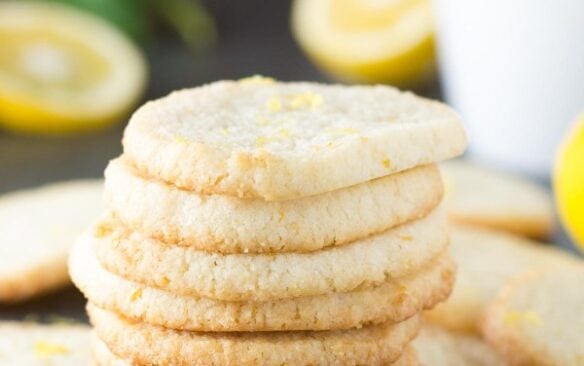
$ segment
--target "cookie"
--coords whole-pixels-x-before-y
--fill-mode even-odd
[[[419,364],[417,355],[414,348],[412,346],[408,346],[400,356],[397,360],[390,364],[392,366],[418,366]]]
[[[458,115],[445,105],[418,97],[387,86],[353,86],[327,85],[304,82],[278,82],[264,78],[247,81],[220,81],[200,87],[174,92],[168,96],[145,104],[134,113],[125,131],[123,140],[124,154],[145,175],[160,178],[179,187],[205,194],[224,194],[247,198],[254,197],[271,201],[315,195],[354,185],[411,168],[451,158],[462,153],[466,145],[466,135]]]
[[[126,361],[111,352],[111,351],[103,341],[96,335],[92,333],[91,342],[91,350],[92,362],[91,366],[132,366],[132,363]]]
[[[67,258],[69,250],[75,239],[99,214],[102,208],[101,201],[103,181],[99,180],[80,180],[51,184],[37,188],[19,191],[0,196],[0,303],[20,301],[60,288],[70,283],[67,271]]]
[[[275,301],[255,302],[228,302],[198,297],[175,295],[165,291],[139,284],[111,274],[101,267],[92,254],[91,247],[81,241],[73,250],[70,262],[70,271],[74,282],[90,301],[103,308],[121,314],[127,318],[175,329],[198,331],[261,331],[345,329],[389,321],[397,322],[414,315],[422,310],[431,308],[448,297],[454,283],[455,267],[449,256],[442,256],[415,273],[380,285],[374,288],[360,289],[349,292]]]
[[[132,364],[113,354],[109,349],[105,343],[95,336],[92,339],[92,354],[94,362],[94,366],[131,366]],[[418,364],[416,353],[414,349],[410,346],[408,346],[400,357],[389,365],[394,366],[417,366]],[[240,365],[239,362],[233,365]]]
[[[474,332],[478,331],[478,321],[485,307],[494,297],[509,278],[533,268],[548,265],[564,265],[575,262],[577,258],[557,248],[542,245],[512,234],[477,228],[455,226],[452,230],[451,241],[451,253],[458,266],[456,283],[451,296],[445,303],[439,305],[426,315],[429,319],[451,329]]]
[[[506,285],[490,305],[485,313],[482,329],[487,341],[499,351],[510,365],[551,366],[580,366],[584,364],[584,293],[581,288],[584,281],[584,263],[580,261],[579,265],[557,267],[534,271],[515,278]]]
[[[241,301],[246,300],[261,301],[350,291],[358,287],[375,285],[417,270],[446,249],[449,241],[448,229],[443,211],[437,209],[425,218],[398,227],[377,235],[345,245],[310,253],[250,254],[233,254],[227,255],[205,252],[166,244],[150,238],[136,231],[128,231],[119,226],[101,226],[84,236],[82,240],[95,243],[96,253],[102,265],[110,271],[132,280],[168,290],[178,294],[200,296],[229,301]]]
[[[547,190],[537,184],[511,174],[485,168],[463,161],[452,161],[440,165],[447,189],[447,193],[445,199],[451,219],[455,222],[502,230],[525,236],[542,239],[551,236],[554,230],[554,209],[551,196]]]
[[[425,324],[422,328],[419,334],[413,342],[413,346],[416,351],[420,366],[500,366],[505,364],[496,351],[484,342],[481,338],[476,335],[455,332],[436,326]]]
[[[123,358],[137,364],[208,365],[339,365],[385,365],[398,359],[407,345],[416,335],[420,326],[420,316],[415,316],[401,323],[387,323],[346,331],[225,333],[206,333],[179,331],[142,323],[132,322],[89,303],[88,312],[97,334],[111,351]]]
[[[164,241],[201,250],[226,253],[261,253],[291,251],[315,251],[328,246],[344,244],[385,230],[411,220],[426,216],[442,199],[442,180],[435,164],[418,167],[386,177],[320,195],[285,201],[267,202],[261,199],[245,199],[224,195],[206,195],[180,189],[152,178],[142,177],[124,158],[112,160],[105,172],[106,179],[105,190],[109,208],[124,225]]]
[[[54,365],[69,366],[87,365],[89,361],[89,338],[90,330],[88,326],[78,325],[44,325],[31,323],[9,322],[0,322],[0,365],[36,366]]]

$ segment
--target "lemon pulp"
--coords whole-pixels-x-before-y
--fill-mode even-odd
[[[141,93],[145,82],[145,62],[137,49],[123,35],[100,19],[62,5],[20,2],[0,3],[0,95],[0,126],[19,132],[46,133],[65,133],[90,129],[116,121],[127,111]]]
[[[311,59],[325,71],[337,78],[345,81],[374,83],[383,82],[404,86],[412,85],[424,80],[433,69],[434,62],[433,29],[430,5],[427,0],[296,0],[293,5],[292,20],[292,27],[294,34],[300,45]]]

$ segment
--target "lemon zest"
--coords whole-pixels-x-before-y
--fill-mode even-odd
[[[34,353],[37,358],[45,359],[57,355],[62,355],[67,354],[70,352],[69,348],[64,345],[56,343],[52,343],[41,341],[37,341],[34,345]]]
[[[382,162],[383,166],[388,169],[391,167],[391,163],[390,159],[386,159],[388,158],[382,160]]]
[[[406,234],[403,234],[399,235],[399,237],[400,239],[405,241],[409,241],[413,240],[413,236]]]
[[[267,144],[268,143],[273,141],[274,139],[269,137],[263,136],[258,136],[256,139],[256,145],[260,147],[261,147]]]
[[[324,102],[324,98],[320,94],[308,91],[303,93],[298,94],[291,97],[291,99],[288,106],[292,109],[309,108],[313,110],[319,107]]]
[[[176,142],[184,144],[189,143],[189,139],[184,136],[180,135],[175,135],[174,138]]]
[[[540,316],[535,312],[531,310],[526,311],[509,311],[505,314],[504,318],[504,322],[506,325],[510,325],[514,326],[519,325],[530,325],[537,326],[541,325],[542,321]]]
[[[132,293],[131,298],[130,296],[131,301],[135,301],[142,297],[143,290],[142,289],[138,289]]]
[[[267,109],[271,112],[277,112],[281,110],[282,110],[282,103],[280,99],[276,97],[271,97],[266,104]]]
[[[249,77],[244,77],[238,80],[238,83],[245,85],[262,85],[271,84],[275,83],[275,79],[256,74],[257,75],[247,76]]]

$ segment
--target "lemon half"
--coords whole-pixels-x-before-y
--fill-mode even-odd
[[[388,83],[400,86],[410,86],[425,80],[433,70],[434,61],[433,30],[431,7],[428,0],[295,0],[292,10],[292,30],[300,45],[311,59],[325,71],[342,81],[373,83]]]
[[[553,179],[554,187],[554,191],[560,216],[567,230],[576,244],[584,253],[584,113],[580,117],[562,145],[559,151],[554,169],[554,175]]]
[[[143,91],[146,79],[146,64],[140,52],[124,35],[104,21],[92,15],[60,4],[27,2],[0,2],[0,126],[18,132],[55,134],[89,130],[117,121],[132,107]]]

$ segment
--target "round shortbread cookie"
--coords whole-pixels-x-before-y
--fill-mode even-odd
[[[483,319],[482,330],[488,342],[499,351],[510,365],[533,366],[584,366],[584,291],[582,291],[584,280],[584,262],[577,265],[551,268],[531,272],[518,277],[508,282],[488,308]]]
[[[485,307],[493,298],[509,278],[533,268],[548,265],[564,265],[578,260],[568,253],[556,248],[535,243],[525,238],[506,233],[476,228],[455,226],[451,233],[451,252],[454,260],[458,266],[456,283],[452,294],[446,302],[439,305],[427,314],[428,319],[451,329],[474,332],[478,331],[478,321]]]
[[[417,315],[399,323],[387,323],[343,331],[266,332],[210,333],[179,331],[142,323],[129,321],[115,314],[88,303],[88,312],[97,334],[106,344],[111,351],[123,358],[137,364],[190,365],[323,365],[385,365],[398,359],[408,344],[416,335],[420,327],[420,316]]]
[[[12,322],[0,322],[0,364],[7,366],[11,365],[18,366],[34,366],[47,365],[72,366],[87,365],[89,361],[90,327],[83,325],[44,325],[32,323]]]
[[[112,353],[106,344],[93,332],[91,338],[91,350],[92,362],[91,366],[136,366],[131,363],[127,361]]]
[[[442,197],[442,180],[436,164],[419,167],[364,183],[315,196],[285,201],[267,202],[260,199],[245,199],[224,195],[205,195],[183,190],[157,180],[144,178],[122,158],[111,161],[106,171],[106,199],[115,216],[127,226],[166,242],[208,251],[227,253],[259,253],[293,251],[315,251],[328,246],[344,244],[385,230],[411,220],[423,217],[439,204]]]
[[[346,292],[361,287],[373,286],[415,271],[444,251],[448,247],[449,235],[444,212],[438,209],[425,218],[405,224],[374,236],[345,245],[308,253],[251,254],[233,254],[225,255],[165,244],[135,231],[128,231],[119,226],[117,230],[112,226],[106,227],[98,225],[94,233],[87,233],[82,240],[94,242],[98,259],[106,269],[123,277],[170,291],[177,294],[199,296],[228,301],[241,301],[245,300],[260,301],[318,295],[334,292]]]
[[[425,324],[412,344],[417,354],[420,366],[499,366],[504,365],[503,361],[498,354],[477,335],[467,334],[450,331],[440,327]]]
[[[271,200],[288,199],[319,194],[368,181],[417,166],[448,159],[461,154],[466,146],[466,135],[458,115],[445,105],[385,86],[352,86],[330,85],[302,82],[265,82],[220,81],[200,87],[174,92],[168,96],[145,104],[134,113],[125,131],[123,142],[125,155],[146,175],[158,177],[177,186],[202,193],[220,193],[242,197],[255,197]]]
[[[488,169],[462,161],[451,161],[441,165],[441,169],[447,189],[445,198],[450,218],[455,222],[502,230],[536,238],[548,238],[554,231],[554,208],[550,194],[542,187],[534,183],[510,174]]]
[[[448,255],[444,255],[414,274],[385,283],[377,287],[350,292],[275,301],[257,302],[229,302],[186,296],[179,296],[154,288],[135,283],[109,273],[100,266],[87,243],[79,242],[73,249],[70,261],[70,272],[74,282],[91,302],[103,308],[120,314],[129,319],[146,322],[170,328],[197,331],[262,331],[347,329],[375,323],[402,321],[425,309],[431,308],[448,297],[454,284],[455,266]]]
[[[92,336],[92,346],[93,366],[132,366],[132,364],[124,360],[111,352],[107,345],[96,336]],[[408,346],[397,360],[387,366],[417,366],[418,364],[416,352],[411,346]],[[239,362],[233,365],[241,365]],[[142,364],[146,366],[151,364]],[[261,362],[257,364],[261,365]]]
[[[101,199],[103,188],[103,180],[80,180],[52,184],[36,188],[9,193],[0,197],[0,303],[19,301],[62,287],[70,283],[67,271],[67,255],[76,237],[98,216],[102,208]]]

